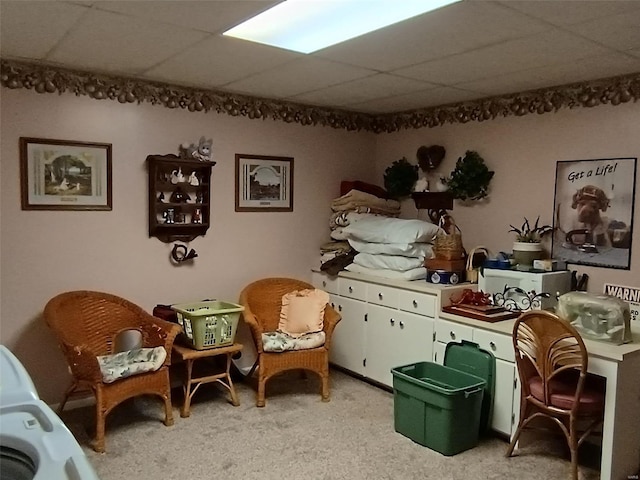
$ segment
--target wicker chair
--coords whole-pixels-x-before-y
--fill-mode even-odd
[[[535,418],[542,417],[553,420],[565,435],[571,454],[571,479],[578,480],[578,449],[587,436],[602,423],[604,414],[604,390],[601,385],[591,384],[594,378],[587,375],[588,356],[584,342],[575,328],[553,313],[542,311],[531,311],[521,315],[515,323],[513,331],[513,342],[517,366],[521,383],[521,399],[519,424],[507,451],[507,457],[511,456],[524,428]]]
[[[98,452],[105,452],[105,420],[108,413],[116,406],[125,400],[139,395],[148,394],[160,396],[164,402],[165,412],[164,424],[168,426],[173,424],[169,374],[169,367],[173,341],[180,330],[179,326],[152,316],[136,305],[122,298],[106,293],[87,291],[73,291],[58,295],[49,301],[44,310],[44,317],[47,324],[54,332],[69,365],[73,379],[57,412],[61,413],[71,395],[93,393],[96,399],[96,430],[93,448]],[[117,335],[130,330],[137,330],[142,334],[142,347],[163,346],[167,352],[166,360],[158,370],[135,375],[104,384],[97,356],[113,354]]]
[[[283,295],[293,291],[314,288],[311,284],[288,278],[266,278],[251,283],[242,290],[239,301],[244,307],[243,318],[251,330],[257,353],[258,371],[258,388],[256,405],[262,408],[265,404],[265,391],[266,383],[271,377],[284,371],[300,369],[315,372],[320,376],[322,401],[329,401],[329,352],[332,334],[335,327],[342,317],[329,305],[325,306],[324,319],[325,344],[319,347],[310,349],[281,352],[276,353],[263,351],[262,333],[276,331],[279,323]]]

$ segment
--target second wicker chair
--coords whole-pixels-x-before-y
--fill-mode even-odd
[[[299,280],[288,278],[266,278],[254,282],[246,286],[240,294],[240,302],[245,308],[243,315],[244,320],[251,330],[258,357],[258,388],[256,405],[262,408],[265,404],[265,391],[267,381],[275,375],[286,371],[299,369],[315,372],[321,378],[321,393],[323,401],[329,401],[329,352],[333,330],[342,317],[329,304],[324,309],[324,322],[325,342],[322,346],[310,349],[281,352],[264,352],[262,341],[262,333],[277,331],[279,322],[283,295],[297,290],[312,289],[312,285]]]

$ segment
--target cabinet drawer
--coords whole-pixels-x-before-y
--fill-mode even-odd
[[[480,348],[490,352],[497,358],[510,362],[515,362],[514,350],[511,336],[475,328],[473,334],[473,341],[478,344]]]
[[[367,283],[359,281],[346,278],[338,277],[338,293],[339,295],[364,301],[366,301],[367,297]]]
[[[323,290],[331,294],[338,294],[338,277],[332,277],[322,273],[314,272],[312,274],[312,284],[318,289]]]
[[[398,290],[394,288],[390,287],[372,284],[367,285],[367,302],[393,308],[398,308]]]
[[[442,320],[438,320],[436,323],[436,340],[443,343],[455,342],[459,342],[463,340],[473,341],[473,328],[469,326]]]
[[[417,314],[434,318],[436,309],[436,296],[428,294],[402,290],[398,292],[398,308],[410,312]]]

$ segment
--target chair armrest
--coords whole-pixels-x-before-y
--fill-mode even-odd
[[[140,327],[143,337],[143,347],[152,347],[163,346],[167,353],[167,357],[163,365],[170,365],[172,348],[174,342],[177,335],[182,332],[182,327],[177,324],[160,319],[151,315],[142,316]]]
[[[262,335],[263,331],[257,319],[247,304],[244,304],[244,310],[241,315],[244,321],[250,328],[256,349],[258,354],[263,353],[262,339]]]
[[[93,383],[102,381],[102,375],[96,353],[92,351],[86,346],[75,346],[62,342],[61,347],[74,379]]]
[[[324,324],[323,329],[325,333],[325,348],[329,351],[332,335],[334,330],[337,323],[341,321],[341,315],[328,303],[325,308],[324,315]]]

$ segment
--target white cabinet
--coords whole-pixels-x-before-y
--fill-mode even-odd
[[[432,358],[433,334],[434,319],[376,305],[369,304],[367,312],[366,339],[366,365],[365,372],[367,377],[388,386],[392,386],[393,380],[391,369],[399,366],[422,361],[427,361]]]
[[[388,387],[393,385],[392,368],[422,361],[430,361],[433,357],[433,338],[435,314],[439,309],[441,291],[452,293],[457,289],[440,286],[431,286],[425,282],[380,281],[365,281],[352,274],[346,276],[330,277],[314,271],[312,278],[313,285],[330,293],[332,303],[342,316],[333,334],[330,355],[330,362]],[[418,290],[401,287],[408,284],[418,285]]]
[[[365,302],[338,296],[334,296],[335,302],[334,308],[336,308],[342,317],[341,321],[337,324],[331,338],[331,343],[329,355],[331,362],[342,367],[361,375],[365,375],[365,350],[366,344],[365,323],[366,309],[367,305]]]
[[[436,323],[435,329],[436,333],[436,340],[434,348],[434,361],[443,365],[445,351],[447,343],[465,340],[474,342],[482,349],[492,353],[496,360],[493,411],[490,427],[494,430],[510,437],[515,430],[515,420],[519,415],[519,392],[517,382],[517,373],[511,336],[501,333],[494,332],[471,326],[440,319]]]

